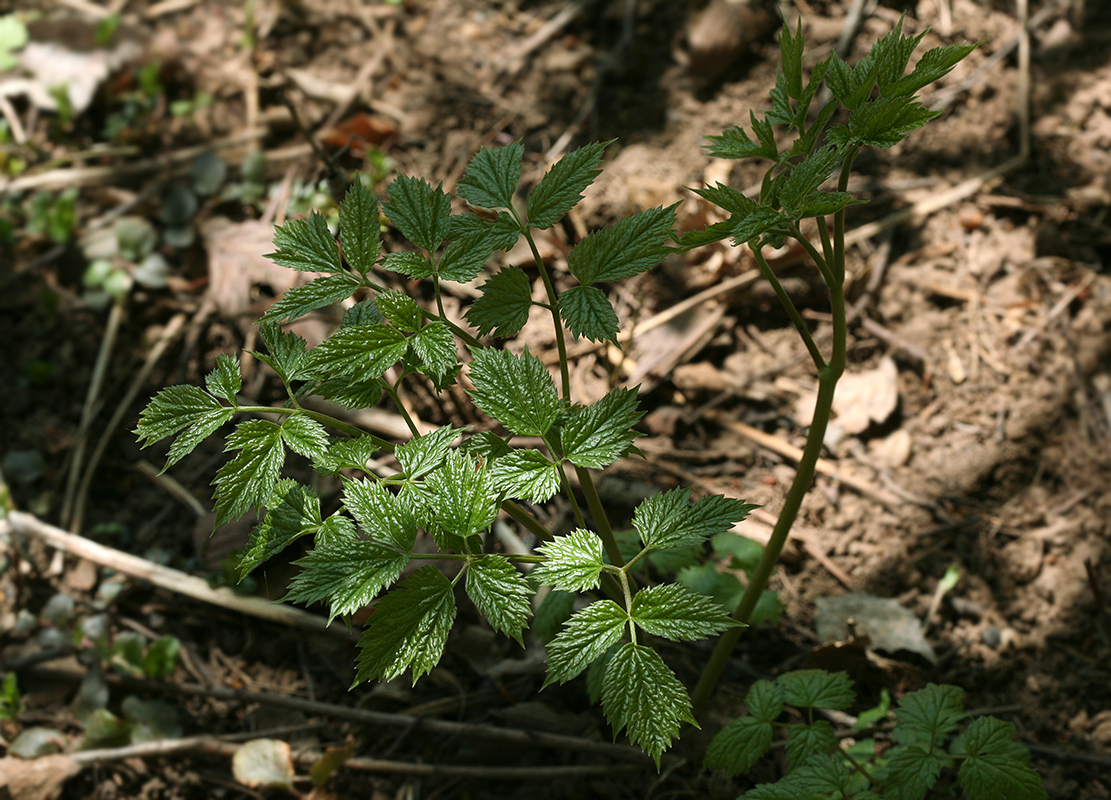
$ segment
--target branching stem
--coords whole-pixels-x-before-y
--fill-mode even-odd
[[[829,283],[833,337],[830,358],[818,367],[819,382],[813,419],[795,477],[790,487],[769,541],[753,573],[733,618],[745,623],[749,621],[783,550],[802,503],[812,483],[832,410],[832,404],[837,383],[845,369],[847,357],[847,323],[843,283],[844,269],[844,210],[835,215],[835,235],[831,248],[834,262],[828,265],[834,280]],[[719,640],[700,678],[692,696],[693,711],[697,717],[704,712],[743,630],[739,627],[726,631]],[[847,180],[847,172],[843,169],[842,180]],[[843,232],[839,241],[836,234],[838,230]]]

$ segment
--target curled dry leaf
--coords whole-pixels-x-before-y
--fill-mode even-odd
[[[224,217],[213,217],[201,225],[201,234],[209,255],[209,294],[221,314],[230,317],[247,311],[252,305],[251,297],[252,287],[260,284],[270,286],[276,296],[298,285],[308,282],[321,274],[295,271],[282,267],[265,258],[265,254],[273,251],[273,228],[271,224],[258,221],[233,222]]]
[[[65,755],[50,755],[28,760],[11,757],[0,758],[0,774],[4,782],[0,787],[7,790],[7,796],[24,800],[52,800],[59,797],[66,781],[81,771],[80,765]]]

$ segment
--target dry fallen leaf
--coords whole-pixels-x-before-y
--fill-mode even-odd
[[[200,232],[209,255],[209,294],[221,315],[231,317],[249,310],[252,304],[252,287],[259,284],[268,285],[278,295],[297,285],[307,283],[321,274],[296,271],[278,265],[263,256],[275,250],[272,241],[274,233],[272,224],[256,221],[233,222],[224,217],[213,217],[202,224]]]
[[[861,434],[873,423],[884,423],[894,411],[898,403],[898,374],[896,365],[892,359],[885,357],[877,368],[863,372],[844,375],[839,382],[833,403],[837,424],[842,431],[851,435]],[[815,395],[807,394],[800,398],[796,405],[796,420],[802,425],[810,425],[813,419]]]
[[[52,800],[60,795],[66,781],[81,771],[81,765],[64,755],[49,755],[27,760],[11,757],[0,758],[0,789],[6,790],[8,796],[22,800]]]

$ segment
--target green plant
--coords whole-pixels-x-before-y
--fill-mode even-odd
[[[0,72],[14,69],[18,64],[18,60],[13,53],[23,48],[29,42],[29,35],[26,26],[17,14],[12,13],[0,16]]]
[[[1029,753],[1014,741],[1014,726],[993,717],[978,717],[964,728],[963,692],[957,687],[929,684],[926,688],[906,694],[899,703],[890,737],[894,744],[881,752],[874,737],[861,738],[844,747],[838,740],[831,723],[815,717],[818,709],[845,711],[856,699],[847,675],[807,669],[780,675],[775,681],[759,680],[749,689],[745,702],[750,714],[734,720],[715,736],[706,753],[705,766],[746,774],[771,748],[774,727],[786,728],[785,745],[786,776],[774,784],[763,784],[741,795],[752,800],[809,798],[921,798],[938,783],[951,789],[957,782],[969,798],[1025,798],[1046,797],[1038,776],[1029,765]],[[861,715],[852,731],[863,735],[889,716],[886,695],[878,708]],[[788,706],[803,710],[793,722],[778,722]],[[960,763],[956,781],[951,779],[951,768]]]
[[[23,708],[21,692],[18,687],[17,677],[14,672],[8,672],[0,683],[0,721],[7,721],[17,719]]]
[[[40,191],[32,196],[28,204],[26,228],[29,232],[45,234],[56,243],[64,243],[70,239],[77,225],[76,208],[78,193],[77,188],[70,188],[55,194]]]
[[[862,146],[891,146],[935,116],[912,96],[948,71],[976,46],[936,47],[904,74],[919,37],[902,36],[901,24],[853,68],[832,54],[803,82],[801,34],[781,33],[783,65],[766,119],[751,118],[756,141],[738,127],[710,139],[713,155],[771,161],[757,201],[723,184],[695,191],[728,211],[729,219],[682,237],[674,236],[675,206],[645,210],[589,235],[569,251],[567,267],[576,284],[559,293],[532,233],[557,225],[598,175],[606,143],[591,143],[565,156],[519,201],[523,145],[479,150],[456,187],[469,210],[452,215],[450,196],[423,180],[400,175],[386,190],[385,216],[415,248],[381,254],[378,200],[357,180],[339,207],[340,246],[319,213],[277,228],[273,261],[289,268],[327,274],[286,293],[261,319],[260,334],[268,352],[252,354],[275,370],[289,397],[279,408],[240,405],[240,366],[232,357],[220,356],[204,387],[172,386],[160,392],[143,412],[136,432],[147,444],[176,435],[167,457],[167,468],[239,414],[280,416],[239,422],[226,444],[236,454],[216,473],[216,524],[239,517],[253,506],[265,510],[239,566],[242,576],[304,535],[316,538],[286,598],[291,602],[328,604],[332,618],[349,614],[379,597],[360,646],[355,682],[428,673],[439,659],[455,616],[458,583],[494,628],[521,642],[537,585],[552,587],[532,625],[547,647],[547,684],[569,681],[588,669],[588,685],[611,723],[656,760],[706,703],[742,628],[751,622],[815,469],[837,380],[845,368],[844,208],[858,201],[845,191],[852,164]],[[754,506],[717,495],[693,501],[684,488],[650,497],[636,507],[624,555],[589,472],[633,453],[640,412],[635,389],[617,388],[589,406],[577,404],[571,394],[565,331],[595,341],[617,341],[619,319],[601,287],[649,270],[667,255],[725,239],[749,246],[807,346],[819,375],[818,403],[803,459],[768,548],[742,565],[750,577],[733,613],[679,582],[643,586],[639,565],[663,551],[703,546],[745,518]],[[801,242],[830,290],[833,321],[832,351],[827,359],[761,253],[791,237]],[[445,427],[423,436],[399,397],[407,381],[424,380],[440,391],[458,383],[462,366],[457,340],[469,349],[466,389],[478,408],[501,424],[503,433]],[[531,250],[544,300],[533,300],[533,277],[518,267],[505,267],[486,281],[466,315],[478,338],[450,321],[441,298],[442,281],[473,281],[494,251],[511,249],[522,236]],[[352,409],[390,400],[413,434],[409,441],[393,443],[307,406],[311,394]],[[654,637],[688,642],[724,633],[692,699],[652,645]],[[527,347],[518,355],[481,340],[518,334],[535,305],[550,315],[556,334],[559,385]],[[342,508],[325,517],[316,491],[280,474],[288,451],[310,459],[316,472],[342,481]],[[354,296],[363,298],[347,310],[337,331],[315,348],[280,324]],[[534,555],[492,554],[483,538],[500,509],[543,541]],[[577,528],[557,536],[527,509],[563,491],[574,512]],[[382,273],[398,273],[427,287],[426,303],[388,286]],[[393,453],[400,472],[382,479],[366,472],[367,460],[381,452]],[[460,563],[453,579],[428,565],[401,577],[408,564],[434,558]],[[422,530],[436,540],[440,553],[414,553],[414,541]],[[824,81],[833,96],[813,117],[808,112]],[[796,137],[781,151],[772,124],[785,125]],[[818,245],[801,233],[801,220],[816,219]],[[577,476],[590,518],[570,485],[567,469]],[[828,127],[840,108],[849,110],[846,125]],[[593,601],[573,612],[576,593],[588,593]],[[530,437],[542,445],[515,448],[516,437]],[[535,564],[527,578],[514,564]],[[820,188],[836,175],[836,190]]]

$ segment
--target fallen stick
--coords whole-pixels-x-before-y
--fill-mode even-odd
[[[816,468],[817,473],[827,476],[874,500],[892,509],[905,507],[906,502],[893,494],[853,475],[845,474],[832,463],[824,459],[819,459]],[[802,450],[779,438],[737,421],[726,420],[715,414],[717,423],[744,436],[760,446],[796,462],[801,459]]]
[[[239,596],[227,587],[212,588],[204,579],[113,549],[47,524],[26,513],[11,510],[5,519],[0,519],[0,526],[8,525],[14,534],[24,537],[37,537],[52,547],[112,569],[131,577],[147,581],[160,588],[206,603],[280,624],[316,632],[321,632],[356,642],[361,637],[357,631],[349,631],[343,624],[333,626],[324,618],[293,607],[274,603],[261,598]]]

